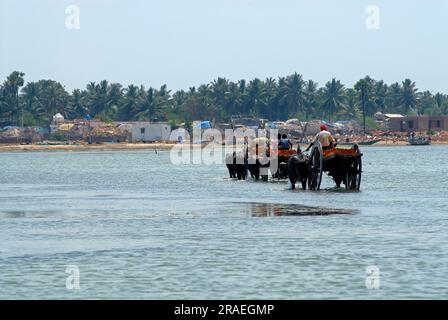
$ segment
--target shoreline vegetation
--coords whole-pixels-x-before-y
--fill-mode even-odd
[[[448,114],[448,94],[417,90],[416,83],[409,79],[389,84],[366,76],[351,86],[347,86],[334,78],[324,84],[304,79],[301,74],[295,73],[284,77],[233,81],[220,77],[206,84],[184,90],[170,91],[166,84],[158,88],[132,85],[125,87],[118,83],[109,83],[106,79],[98,83],[92,81],[83,89],[76,89],[69,93],[61,83],[53,80],[26,81],[24,72],[13,71],[0,86],[0,152],[11,151],[83,151],[138,150],[143,149],[166,150],[173,146],[169,143],[134,143],[140,139],[129,139],[129,131],[119,129],[117,122],[128,122],[167,123],[173,129],[181,128],[191,133],[194,121],[210,120],[214,127],[228,127],[234,118],[247,117],[261,120],[265,123],[284,123],[277,128],[294,133],[294,139],[301,131],[304,139],[309,138],[308,129],[317,123],[336,123],[344,128],[338,141],[344,141],[348,133],[350,142],[366,142],[378,140],[373,146],[399,146],[408,144],[406,132],[391,132],[385,118],[378,120],[377,115],[443,115]],[[432,144],[448,144],[448,132],[443,124],[435,126],[443,130],[439,132],[428,131],[417,134],[430,137]],[[75,125],[64,130],[55,119],[56,115],[63,119],[63,124]],[[288,126],[291,119],[298,122],[295,127]],[[103,124],[99,128],[90,124],[95,121]],[[125,143],[117,141],[134,141]],[[118,142],[109,143],[105,140]]]
[[[167,143],[117,143],[95,144],[76,143],[68,144],[64,144],[49,144],[45,145],[41,144],[0,144],[0,153],[5,152],[42,152],[55,151],[53,152],[62,151],[99,151],[97,152],[106,151],[125,151],[148,150],[160,151],[169,150],[175,145],[180,146],[179,144]],[[409,146],[409,143],[405,141],[380,141],[372,145],[362,145],[361,148],[390,147],[398,147]],[[199,144],[190,144],[186,143],[181,146],[186,147],[196,148],[200,149],[202,146]],[[448,141],[436,141],[431,144],[434,145],[448,145]],[[308,145],[300,143],[302,147]],[[216,145],[216,147],[223,147],[220,145]],[[296,148],[297,144],[293,146]]]
[[[16,126],[20,127],[49,126],[55,114],[60,113],[67,119],[93,119],[105,122],[120,121],[158,121],[169,122],[173,125],[182,125],[188,130],[193,120],[207,119],[222,123],[229,121],[232,116],[247,115],[272,121],[282,121],[295,118],[305,121],[317,119],[333,122],[337,120],[356,120],[365,129],[377,129],[373,117],[376,112],[409,115],[448,115],[448,94],[419,91],[414,81],[407,79],[387,85],[383,80],[376,80],[368,76],[349,86],[334,78],[322,84],[306,79],[298,73],[276,78],[242,80],[234,81],[220,77],[206,84],[184,90],[171,91],[166,84],[158,88],[140,86],[132,84],[126,87],[118,83],[111,83],[106,80],[88,83],[84,89],[76,89],[69,93],[62,84],[53,80],[25,81],[25,73],[14,70],[0,86],[0,126]]]

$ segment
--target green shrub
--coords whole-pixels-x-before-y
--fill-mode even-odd
[[[377,122],[371,117],[366,117],[366,124],[370,131],[371,130],[378,130],[379,128],[379,126]]]

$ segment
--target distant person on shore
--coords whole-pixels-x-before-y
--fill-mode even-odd
[[[327,130],[327,126],[325,125],[321,125],[320,128],[321,131],[317,134],[312,142],[305,151],[308,151],[318,140],[322,146],[323,150],[325,150],[333,148],[336,144],[336,142],[334,138],[331,133]]]

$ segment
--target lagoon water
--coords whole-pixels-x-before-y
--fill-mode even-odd
[[[287,182],[267,182],[235,181],[228,179],[225,165],[171,165],[168,151],[58,152],[0,153],[0,299],[302,299],[306,298],[339,299],[407,299],[448,298],[448,209],[447,205],[448,177],[448,146],[400,147],[364,147],[362,192],[334,191],[330,178],[324,177],[323,192],[291,191]],[[80,273],[79,290],[67,290],[68,266],[76,266]],[[365,272],[369,266],[380,272],[371,279]]]

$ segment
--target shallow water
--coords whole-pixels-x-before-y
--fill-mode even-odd
[[[287,182],[267,182],[235,181],[228,179],[226,166],[171,165],[168,151],[108,152],[0,153],[0,298],[49,299],[53,298],[158,299],[278,299],[327,298],[333,299],[410,298],[448,298],[448,212],[446,204],[448,185],[446,156],[448,152],[447,146],[409,147],[364,147],[362,192],[335,191],[331,179],[324,176],[322,192],[290,190]],[[78,266],[80,273],[80,290],[66,289],[68,265]],[[369,265],[379,267],[379,289],[373,290],[366,286],[366,269]]]

